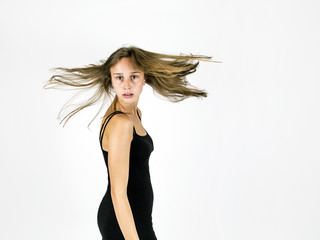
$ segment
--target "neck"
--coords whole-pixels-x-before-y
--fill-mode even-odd
[[[137,109],[137,104],[136,102],[132,103],[125,103],[121,101],[118,99],[117,98],[116,105],[116,109],[114,110],[119,111],[121,111],[127,114],[132,115],[136,115]]]

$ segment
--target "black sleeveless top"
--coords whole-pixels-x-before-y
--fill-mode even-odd
[[[153,227],[152,219],[153,197],[153,192],[149,170],[149,158],[154,148],[152,139],[146,130],[147,135],[142,136],[137,134],[133,126],[133,137],[130,148],[130,152],[129,175],[127,189],[127,194],[134,219],[135,224],[140,240],[157,240]],[[100,132],[100,146],[102,150],[108,173],[108,183],[107,190],[100,204],[97,216],[98,226],[103,240],[125,240],[116,217],[111,197],[110,181],[108,163],[108,152],[102,149],[102,140],[106,126],[110,120],[115,114],[119,113],[126,114],[120,111],[116,111],[107,116],[102,126]],[[139,119],[141,120],[138,111],[137,111]]]

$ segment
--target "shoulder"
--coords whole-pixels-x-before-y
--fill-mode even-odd
[[[111,117],[111,118],[107,126],[108,127],[108,131],[106,131],[108,136],[109,137],[113,136],[118,137],[129,137],[132,135],[133,131],[133,123],[129,116],[123,113],[118,113]]]

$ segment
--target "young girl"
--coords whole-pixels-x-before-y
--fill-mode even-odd
[[[97,216],[98,225],[103,240],[153,240],[157,239],[152,223],[153,193],[149,169],[149,159],[154,148],[152,139],[141,123],[142,113],[138,106],[139,97],[146,83],[158,93],[173,102],[181,101],[189,97],[207,97],[207,92],[190,87],[185,76],[196,71],[199,62],[192,64],[192,60],[210,61],[211,57],[199,55],[170,55],[151,52],[133,46],[123,47],[112,53],[106,61],[82,68],[54,68],[58,70],[63,70],[65,74],[53,75],[46,85],[66,85],[83,88],[97,87],[96,93],[90,98],[88,102],[77,108],[64,117],[62,121],[67,117],[66,123],[76,112],[107,97],[111,100],[115,92],[115,97],[104,115],[100,128],[99,140],[106,165],[108,174],[108,183],[107,190],[100,204]]]

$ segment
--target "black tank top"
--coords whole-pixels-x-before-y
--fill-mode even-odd
[[[127,194],[134,219],[135,224],[140,240],[157,240],[153,227],[152,219],[153,199],[154,196],[149,171],[149,158],[154,148],[152,139],[146,130],[146,135],[142,136],[137,134],[133,125],[133,137],[130,148],[130,152],[129,175],[127,189]],[[98,226],[103,240],[125,240],[116,217],[111,197],[110,181],[108,163],[108,152],[102,149],[102,140],[106,126],[110,120],[115,114],[119,113],[126,114],[120,111],[116,111],[107,116],[102,125],[100,132],[100,146],[102,150],[108,174],[108,183],[107,190],[100,204],[97,216]],[[137,111],[139,119],[141,120],[138,111]]]

